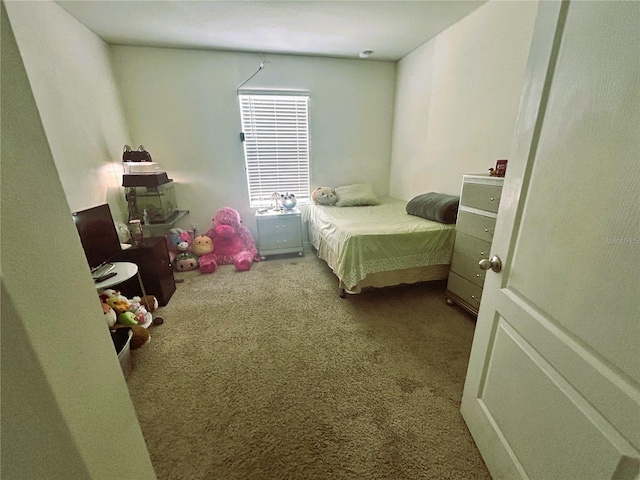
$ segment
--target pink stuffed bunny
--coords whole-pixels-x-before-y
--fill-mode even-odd
[[[253,261],[261,261],[251,233],[247,227],[243,226],[239,213],[234,209],[230,207],[224,207],[218,211],[213,219],[213,226],[205,235],[209,237],[213,242],[214,249],[212,254],[216,263],[220,265],[225,264],[234,264],[235,268],[240,271],[245,271],[250,270]],[[208,257],[207,261],[213,260]]]

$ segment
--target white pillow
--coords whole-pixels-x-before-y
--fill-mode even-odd
[[[372,186],[369,184],[351,184],[353,185],[340,186],[335,189],[338,199],[337,203],[335,205],[339,207],[375,205],[379,205],[379,201],[373,190]]]

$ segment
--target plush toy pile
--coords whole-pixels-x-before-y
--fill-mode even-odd
[[[198,258],[191,250],[191,237],[188,231],[178,228],[171,228],[167,237],[167,245],[169,252],[170,260],[177,271],[187,271],[195,269],[199,267]]]
[[[119,328],[130,328],[133,334],[131,339],[130,348],[134,350],[139,348],[145,344],[151,339],[147,328],[141,326],[146,323],[147,312],[152,313],[158,306],[157,300],[152,294],[142,298],[137,296],[129,300],[117,290],[110,289],[106,289],[99,292],[99,296],[105,320],[110,330],[114,331]]]
[[[239,212],[230,207],[224,207],[218,211],[213,219],[213,227],[203,235],[199,235],[192,239],[192,235],[188,232],[179,228],[172,228],[167,237],[167,244],[172,262],[176,270],[183,271],[198,269],[203,273],[214,273],[218,265],[233,264],[237,270],[242,271],[250,270],[253,261],[260,261],[260,257],[251,233],[242,223]]]

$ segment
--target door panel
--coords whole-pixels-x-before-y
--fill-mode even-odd
[[[610,478],[623,457],[632,450],[620,435],[606,425],[585,399],[577,394],[569,383],[504,319],[500,319],[490,357],[490,364],[481,397],[487,411],[508,442],[518,461],[531,479],[579,479],[584,480]],[[600,459],[595,467],[587,459],[594,456]],[[531,439],[544,439],[532,448]],[[560,450],[556,447],[560,444],[565,446]],[[582,432],[579,436],[574,435],[576,431]],[[554,408],[546,408],[550,403]],[[570,430],[563,425],[571,425]]]
[[[618,479],[640,479],[640,306],[638,299],[640,263],[639,211],[640,135],[640,6],[639,2],[541,2],[530,54],[526,80],[497,222],[491,255],[499,255],[504,265],[501,273],[487,273],[462,402],[462,413],[494,478],[567,479],[607,478]]]
[[[640,382],[640,350],[636,342],[640,335],[639,267],[640,251],[640,190],[637,185],[640,174],[640,111],[637,100],[640,96],[640,78],[630,75],[639,65],[638,25],[639,5],[611,6],[610,2],[571,3],[542,130],[533,167],[509,279],[509,287],[520,292],[568,331]],[[603,21],[612,22],[605,42],[584,33],[598,30]],[[583,322],[584,317],[600,318],[598,322]],[[616,269],[615,275],[604,274],[614,265]],[[565,280],[561,282],[548,282],[550,276]]]

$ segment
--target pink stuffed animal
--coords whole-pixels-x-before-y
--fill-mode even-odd
[[[230,207],[224,207],[218,211],[213,219],[213,227],[205,235],[212,239],[214,247],[213,254],[216,264],[234,264],[235,268],[240,271],[245,271],[250,270],[253,261],[261,261],[251,233],[247,227],[243,226],[239,213],[234,209]]]

